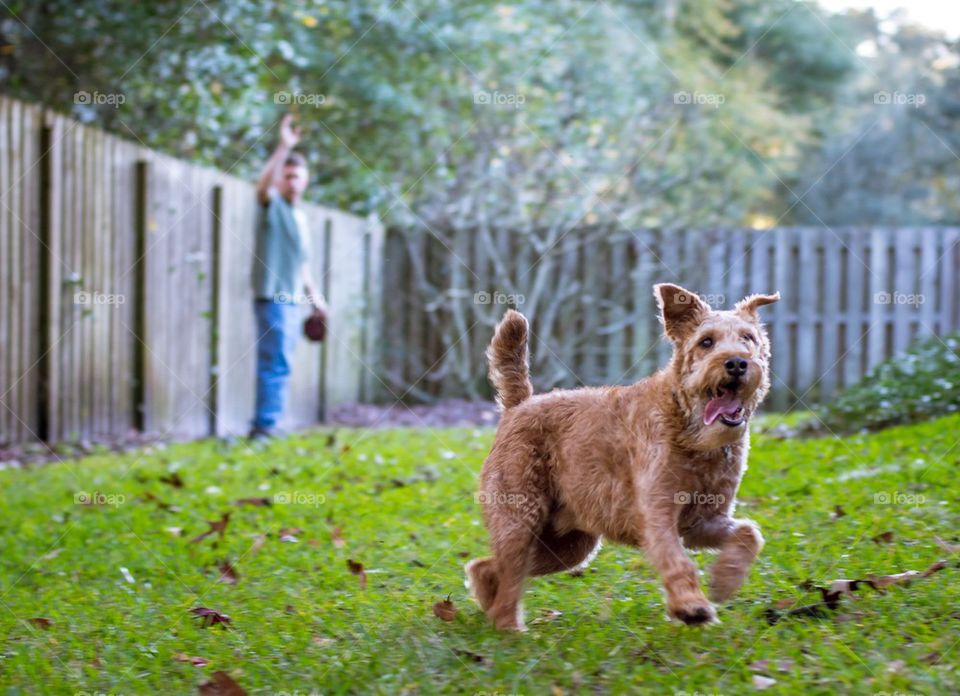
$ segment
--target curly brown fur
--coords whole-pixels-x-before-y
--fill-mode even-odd
[[[661,284],[654,287],[666,336],[674,344],[674,356],[665,368],[633,385],[560,391],[533,396],[527,371],[527,319],[511,309],[504,317],[488,350],[491,377],[504,411],[495,441],[482,471],[480,495],[494,555],[466,564],[467,579],[476,599],[498,628],[522,630],[521,593],[527,576],[580,569],[598,550],[602,538],[644,549],[663,580],[669,615],[688,624],[714,622],[715,608],[700,589],[698,570],[684,548],[712,548],[721,550],[711,572],[711,599],[725,602],[740,588],[764,541],[753,522],[733,518],[734,498],[746,465],[749,447],[748,422],[769,389],[770,344],[758,316],[758,308],[779,299],[779,295],[751,295],[728,311],[714,311],[696,295],[675,285]]]
[[[528,351],[527,344],[528,324],[526,318],[516,310],[508,310],[496,328],[494,337],[486,353],[489,365],[489,378],[495,389],[497,401],[503,411],[513,407],[532,396],[533,390],[529,377]]]

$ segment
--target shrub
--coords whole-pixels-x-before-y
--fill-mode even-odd
[[[815,429],[826,427],[838,433],[847,433],[862,430],[878,430],[895,425],[932,419],[960,410],[960,332],[942,338],[934,337],[915,344],[907,350],[877,365],[863,380],[840,393],[834,401],[819,408],[816,413],[822,421],[809,424]]]

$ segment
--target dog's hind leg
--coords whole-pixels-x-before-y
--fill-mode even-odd
[[[491,606],[497,594],[498,580],[496,569],[496,560],[492,557],[474,559],[467,563],[464,569],[467,577],[466,585],[481,608],[485,611]]]
[[[533,531],[516,526],[510,535],[500,537],[493,542],[496,567],[496,595],[487,612],[497,628],[507,630],[524,630],[521,602],[524,581],[529,572],[531,551],[534,541]]]
[[[582,570],[598,552],[601,544],[600,537],[580,530],[574,530],[561,534],[556,531],[552,525],[548,525],[535,541],[532,550],[530,575],[544,575],[557,572]]]

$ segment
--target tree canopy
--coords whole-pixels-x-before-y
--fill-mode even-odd
[[[514,230],[602,225],[659,227],[762,224],[821,221],[867,223],[956,221],[954,152],[960,152],[957,46],[931,30],[883,24],[869,12],[831,16],[814,3],[791,0],[532,0],[507,3],[478,0],[234,0],[76,3],[68,0],[10,1],[0,24],[0,76],[4,92],[46,104],[161,150],[250,177],[274,143],[276,122],[289,109],[300,118],[316,185],[312,198],[362,214],[376,212],[393,225],[462,228],[493,218]],[[873,97],[880,92],[926,95],[921,109],[908,103],[876,104]]]

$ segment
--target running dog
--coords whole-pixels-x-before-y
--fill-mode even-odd
[[[764,541],[754,522],[733,518],[734,498],[747,465],[749,445],[748,423],[769,389],[770,343],[758,316],[759,308],[777,301],[780,295],[751,294],[729,311],[715,311],[695,294],[675,285],[659,284],[654,287],[666,338],[673,344],[674,353],[667,367],[632,385],[560,390],[534,396],[529,376],[527,319],[510,309],[499,324],[487,352],[489,372],[503,414],[495,440],[482,470],[480,495],[493,554],[466,564],[467,586],[498,629],[524,630],[521,599],[525,577],[583,569],[599,550],[602,538],[644,549],[664,582],[668,615],[689,625],[715,622],[716,609],[700,588],[697,568],[684,549],[709,548],[720,550],[711,570],[710,599],[719,603],[731,598],[741,586]]]

